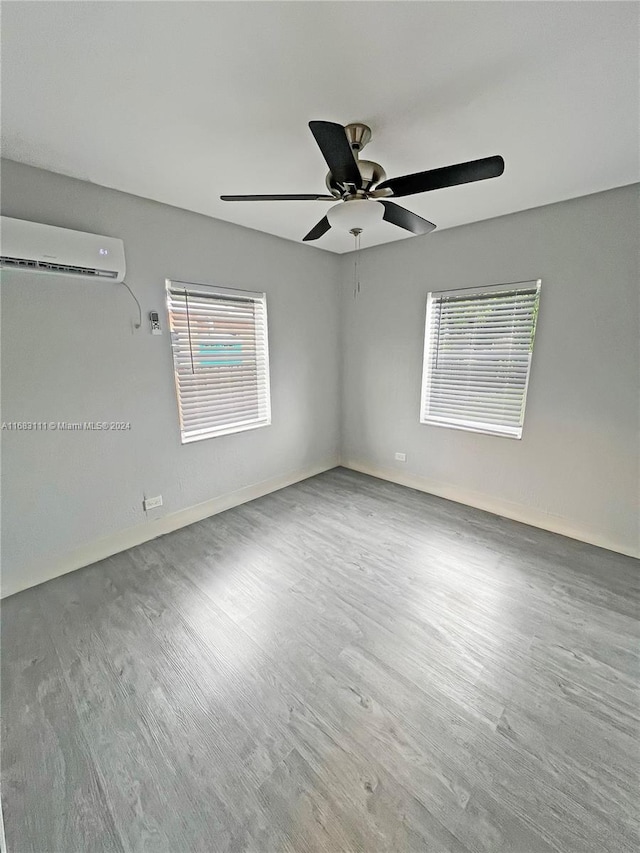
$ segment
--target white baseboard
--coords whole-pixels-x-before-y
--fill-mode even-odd
[[[532,526],[632,557],[640,558],[640,547],[635,549],[587,529],[564,517],[550,514],[540,510],[455,486],[434,481],[408,473],[374,466],[362,462],[349,459],[341,459],[341,466],[384,480],[405,486]]]
[[[338,463],[337,458],[323,464],[291,472],[247,486],[233,492],[121,531],[82,546],[57,558],[43,560],[37,565],[32,565],[24,571],[19,582],[7,583],[2,579],[2,598],[91,564],[198,521],[281,489],[336,467]]]

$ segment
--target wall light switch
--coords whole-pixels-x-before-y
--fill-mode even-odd
[[[406,453],[400,452],[396,452],[395,455],[395,460],[398,461],[402,462],[406,462]]]

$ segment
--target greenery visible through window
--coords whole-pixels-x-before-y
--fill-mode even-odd
[[[421,423],[521,438],[538,311],[541,281],[536,281],[468,290],[430,292],[427,299],[421,409]]]

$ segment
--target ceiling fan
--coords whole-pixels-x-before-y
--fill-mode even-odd
[[[311,241],[320,238],[333,226],[352,224],[359,226],[345,229],[360,234],[363,224],[381,219],[417,235],[427,233],[436,228],[434,224],[388,199],[391,199],[500,176],[504,170],[504,159],[499,155],[389,179],[379,163],[359,159],[359,153],[371,139],[371,130],[366,124],[354,123],[343,126],[337,123],[324,121],[310,121],[309,126],[329,168],[325,183],[330,194],[261,195],[224,195],[220,198],[225,201],[270,201],[303,200],[338,201],[302,240]]]

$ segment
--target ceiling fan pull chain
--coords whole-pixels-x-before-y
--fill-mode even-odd
[[[358,281],[357,260],[358,262],[357,255],[357,250],[354,259],[354,293],[353,291],[354,300],[357,296],[358,290]],[[356,246],[357,244],[357,236],[356,238]]]
[[[354,236],[355,246],[354,269],[354,300],[360,292],[359,264],[360,236],[363,229],[359,228],[354,228],[349,231]]]

